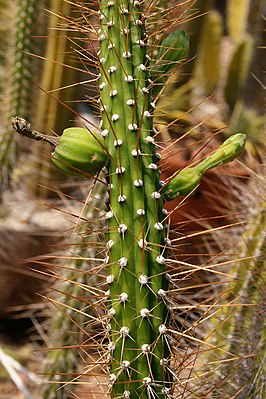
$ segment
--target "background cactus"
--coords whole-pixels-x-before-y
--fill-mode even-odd
[[[226,83],[224,90],[224,97],[228,105],[233,109],[236,104],[239,97],[246,81],[251,62],[252,50],[254,46],[252,38],[248,34],[239,44],[233,56],[229,67],[228,72]]]
[[[12,55],[11,69],[11,73],[9,89],[10,93],[6,93],[8,97],[8,104],[6,104],[8,114],[7,118],[8,122],[6,125],[7,130],[2,130],[0,137],[0,192],[2,193],[6,188],[10,178],[10,174],[15,164],[17,152],[17,146],[16,139],[10,126],[9,120],[15,114],[19,114],[23,117],[28,118],[31,116],[32,102],[33,97],[32,92],[33,89],[30,82],[34,68],[34,64],[30,58],[29,54],[33,52],[33,43],[32,36],[38,32],[34,30],[36,27],[33,22],[33,18],[38,19],[38,5],[35,1],[29,0],[22,0],[17,2],[15,7],[16,17],[14,25],[15,30],[13,47],[14,51]],[[5,8],[0,11],[5,12]]]
[[[92,305],[92,300],[88,294],[88,284],[97,284],[97,275],[93,276],[94,270],[97,270],[100,258],[97,248],[100,239],[99,234],[100,229],[104,227],[104,223],[105,219],[101,219],[105,212],[101,198],[105,196],[104,189],[99,182],[94,189],[93,199],[83,208],[82,217],[89,221],[81,224],[75,231],[74,238],[70,245],[71,253],[68,264],[64,265],[64,272],[56,273],[57,283],[55,287],[59,295],[55,295],[50,299],[51,303],[50,310],[54,311],[54,305],[57,310],[52,319],[48,318],[48,323],[47,346],[49,350],[47,357],[45,359],[44,378],[52,383],[43,384],[42,389],[42,397],[45,399],[59,399],[71,394],[72,387],[71,380],[76,380],[79,375],[80,360],[82,353],[82,344],[86,335],[89,338],[92,333],[86,326],[88,319],[96,320],[97,315],[95,310]],[[89,239],[91,246],[86,245]],[[103,208],[99,211],[99,206]],[[67,247],[70,244],[66,242]]]
[[[202,83],[206,90],[211,93],[217,88],[220,77],[221,71],[221,62],[220,58],[221,52],[221,45],[223,30],[223,22],[220,13],[215,10],[210,10],[205,17],[203,26],[201,34],[200,44],[200,51],[198,55],[201,60],[196,64],[196,68],[195,75],[200,74],[199,79]]]
[[[247,28],[248,20],[248,16],[250,9],[250,0],[229,0],[226,5],[227,9],[226,8],[227,14],[227,25],[228,31],[230,35],[234,40],[238,41],[240,37],[244,34]]]
[[[230,397],[235,396],[240,399],[264,398],[266,385],[265,376],[265,282],[266,275],[265,250],[265,238],[264,234],[265,228],[265,188],[257,186],[259,181],[264,179],[258,170],[258,175],[251,178],[248,187],[242,187],[246,195],[246,199],[250,196],[250,203],[246,202],[245,212],[249,212],[241,237],[237,241],[236,248],[239,253],[239,258],[228,271],[229,277],[224,289],[224,296],[222,302],[227,305],[221,307],[219,311],[210,320],[209,331],[216,331],[209,336],[209,341],[216,346],[217,350],[202,352],[201,362],[206,364],[219,361],[223,359],[215,371],[216,386],[210,393],[211,398],[222,398],[226,394]],[[254,201],[253,195],[255,191],[258,201]],[[231,239],[233,235],[229,233],[228,239]]]

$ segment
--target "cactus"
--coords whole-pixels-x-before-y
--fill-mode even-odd
[[[250,66],[252,53],[254,45],[253,39],[247,34],[245,38],[242,39],[233,55],[228,71],[225,88],[224,89],[224,97],[228,105],[233,109],[236,103],[239,98],[242,91],[248,75]]]
[[[227,25],[228,31],[230,35],[233,39],[237,41],[242,35],[246,30],[250,5],[251,1],[249,0],[227,0]]]
[[[106,180],[109,193],[107,217],[105,258],[100,269],[103,278],[106,270],[105,282],[100,282],[101,292],[95,291],[96,300],[102,304],[98,320],[103,326],[103,338],[99,346],[100,354],[100,365],[106,361],[109,378],[108,389],[112,398],[140,398],[144,399],[157,398],[171,398],[175,391],[175,385],[179,385],[179,380],[175,370],[171,368],[171,343],[175,336],[184,334],[182,328],[178,329],[178,323],[173,330],[170,323],[171,316],[168,301],[169,284],[172,280],[165,268],[171,263],[167,258],[168,249],[171,245],[167,225],[169,217],[164,207],[163,190],[164,182],[160,181],[158,161],[160,157],[156,151],[156,130],[153,124],[153,110],[155,106],[152,100],[156,84],[150,78],[148,35],[145,28],[144,7],[143,3],[138,1],[108,1],[104,0],[99,3],[99,13],[100,27],[98,35],[100,44],[99,57],[99,83],[101,119],[100,123],[101,133],[108,156]],[[232,160],[244,146],[238,144],[234,147],[234,139],[230,139],[217,152],[198,165],[201,176],[209,168]],[[78,155],[82,146],[79,140],[69,140],[72,146],[67,149],[68,154]],[[107,287],[105,302],[103,298],[102,286]],[[29,129],[31,136],[36,136],[27,124],[24,133]],[[244,135],[239,135],[237,141],[244,142]],[[86,136],[82,130],[84,141]],[[184,390],[181,383],[179,389]],[[40,140],[47,136],[41,135]]]
[[[8,121],[11,116],[18,114],[28,119],[31,115],[32,103],[32,87],[30,83],[34,66],[30,57],[33,50],[33,42],[32,37],[35,26],[32,21],[37,18],[38,10],[38,2],[31,0],[18,0],[16,6],[15,34],[13,46],[13,56],[11,70],[11,74],[10,93],[7,93],[8,99]],[[17,152],[17,145],[16,138],[13,133],[12,129],[9,128],[9,121],[7,131],[3,130],[0,136],[0,194],[5,190],[9,183],[10,175],[15,163]]]
[[[106,280],[109,285],[108,310],[106,317],[109,334],[108,347],[110,351],[109,376],[111,394],[113,398],[127,398],[137,396],[141,398],[157,397],[164,398],[172,391],[172,377],[169,368],[169,349],[167,339],[169,316],[164,297],[168,287],[165,271],[167,245],[164,240],[165,224],[162,198],[159,192],[160,186],[152,117],[151,92],[152,84],[149,80],[147,49],[147,38],[143,13],[143,6],[142,2],[118,1],[113,2],[101,1],[99,14],[100,20],[99,38],[100,42],[100,102],[102,110],[101,130],[110,156],[108,175],[110,187],[110,213],[108,238],[106,248],[106,261],[107,275]]]
[[[156,151],[155,135],[156,131],[153,125],[153,105],[152,101],[153,83],[150,79],[148,54],[143,3],[138,1],[100,1],[99,17],[100,21],[99,38],[100,43],[99,60],[100,74],[99,78],[100,102],[102,117],[100,124],[102,133],[109,156],[108,171],[109,200],[108,227],[105,264],[107,272],[106,281],[108,285],[108,308],[105,327],[108,331],[109,367],[109,381],[111,398],[169,398],[174,392],[174,386],[178,380],[170,365],[170,349],[169,334],[171,336],[170,315],[166,299],[169,286],[169,278],[166,272],[167,252],[170,242],[167,236],[167,218],[161,193],[162,183],[159,178],[158,163],[159,157]],[[223,164],[222,157],[232,160],[232,153],[227,153],[225,144],[219,155],[204,161],[207,168],[213,163]]]
[[[206,89],[208,93],[216,89],[218,85],[220,77],[220,67],[221,45],[223,24],[221,16],[218,12],[214,10],[210,10],[208,14],[205,17],[201,35],[200,44],[199,60],[196,66],[196,73],[200,74],[200,80],[202,80],[203,85]]]
[[[44,375],[44,379],[52,381],[52,383],[43,384],[42,389],[42,399],[57,399],[64,398],[71,393],[71,379],[75,379],[79,376],[78,371],[82,350],[79,345],[83,342],[83,334],[92,334],[86,327],[87,318],[95,319],[95,311],[91,305],[92,300],[86,296],[88,283],[93,284],[97,284],[97,275],[93,275],[98,266],[99,260],[95,261],[95,256],[98,256],[97,249],[97,243],[99,239],[99,234],[98,230],[102,227],[101,215],[106,211],[99,212],[99,207],[103,208],[102,203],[102,199],[105,195],[103,186],[99,182],[94,189],[94,197],[83,209],[82,216],[89,221],[75,229],[75,235],[74,239],[71,243],[71,251],[67,260],[63,274],[57,276],[58,282],[55,287],[57,292],[59,291],[60,297],[53,295],[52,303],[57,308],[51,322],[49,319],[49,331],[53,331],[48,337],[49,346],[50,346],[48,354],[45,360]],[[86,244],[90,238],[90,247]],[[71,370],[71,376],[67,375]],[[98,229],[95,232],[96,224]],[[83,273],[85,269],[88,273]],[[74,255],[72,248],[74,248]]]
[[[197,166],[184,169],[171,179],[167,185],[163,187],[162,192],[166,200],[170,201],[174,199],[179,196],[184,196],[189,194],[196,189],[200,182],[204,174],[209,170],[218,166],[224,165],[225,163],[230,162],[236,158],[242,151],[245,145],[246,137],[245,135],[240,133],[233,136],[228,139],[221,145],[217,151],[198,164]]]
[[[222,398],[225,394],[242,399],[260,398],[265,399],[266,395],[265,340],[265,302],[266,298],[265,293],[266,266],[265,259],[266,241],[265,237],[266,217],[266,205],[263,196],[263,187],[256,189],[258,182],[255,178],[248,190],[252,190],[252,194],[258,191],[258,200],[251,209],[238,249],[239,253],[239,260],[235,262],[229,271],[230,279],[229,287],[224,291],[223,304],[219,311],[211,320],[210,330],[215,331],[210,341],[217,349],[202,354],[201,360],[206,364],[211,364],[219,359],[221,362],[215,373],[216,384],[210,395],[210,398]],[[225,354],[222,359],[221,353]]]

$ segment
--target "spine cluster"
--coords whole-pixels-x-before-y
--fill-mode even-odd
[[[156,153],[153,123],[153,108],[151,100],[152,82],[149,77],[149,57],[147,53],[148,40],[145,31],[145,17],[142,11],[142,4],[138,1],[117,1],[101,1],[99,13],[100,25],[99,35],[100,47],[99,53],[100,69],[100,106],[102,114],[101,129],[110,157],[108,179],[110,202],[107,216],[109,225],[105,261],[107,266],[108,302],[107,327],[109,331],[108,349],[110,353],[110,383],[112,396],[118,398],[160,398],[169,397],[171,389],[168,331],[166,296],[168,281],[165,271],[166,259],[166,216],[161,195],[158,165],[159,157]]]

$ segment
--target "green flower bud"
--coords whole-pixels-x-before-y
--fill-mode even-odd
[[[87,174],[94,175],[102,169],[107,162],[107,154],[104,146],[104,142],[95,132],[94,134],[84,128],[71,127],[64,130],[62,135],[59,140],[59,143],[52,154],[52,159],[55,165],[62,171],[67,174],[74,175],[81,175],[83,171]]]
[[[229,138],[220,146],[216,152],[209,156],[195,167],[189,168],[183,170],[174,177],[164,188],[162,192],[166,200],[170,201],[179,196],[183,196],[187,195],[197,188],[200,182],[203,175],[209,170],[217,166],[220,166],[232,161],[239,155],[240,155],[244,148],[246,140],[246,135],[241,133],[233,135]]]

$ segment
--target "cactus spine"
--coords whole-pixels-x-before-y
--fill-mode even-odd
[[[97,284],[97,275],[93,275],[95,268],[97,268],[99,261],[95,263],[95,257],[97,255],[97,242],[99,238],[98,230],[95,231],[95,224],[99,230],[102,226],[102,221],[98,218],[106,211],[99,212],[99,206],[102,207],[102,200],[106,195],[105,190],[102,184],[98,183],[94,189],[94,198],[89,201],[89,203],[83,211],[83,216],[88,220],[93,220],[93,223],[87,222],[78,227],[75,233],[74,248],[74,256],[69,258],[63,276],[58,276],[59,281],[56,286],[61,295],[57,300],[51,300],[56,307],[56,311],[49,330],[53,332],[51,338],[54,347],[49,350],[45,363],[44,373],[45,379],[53,380],[53,383],[44,384],[42,388],[42,399],[63,399],[71,395],[72,384],[70,378],[77,379],[81,354],[80,343],[83,342],[83,336],[86,335],[86,327],[87,319],[95,319],[95,311],[91,305],[91,297],[86,297],[87,291],[87,286],[89,279],[91,284]],[[90,239],[90,247],[88,248],[88,239]],[[68,372],[72,372],[69,378]],[[83,273],[86,268],[87,273]],[[88,265],[90,269],[88,274]]]
[[[166,337],[168,318],[164,298],[168,283],[165,276],[165,258],[164,233],[165,229],[163,203],[159,190],[159,176],[154,135],[148,66],[149,60],[147,56],[147,38],[141,1],[100,1],[100,82],[100,102],[102,110],[102,135],[105,139],[110,157],[108,178],[110,186],[110,204],[109,235],[107,245],[107,281],[110,289],[108,319],[109,324],[110,374],[111,396],[117,398],[162,398],[167,396],[171,389],[171,381],[168,362],[169,351]]]

